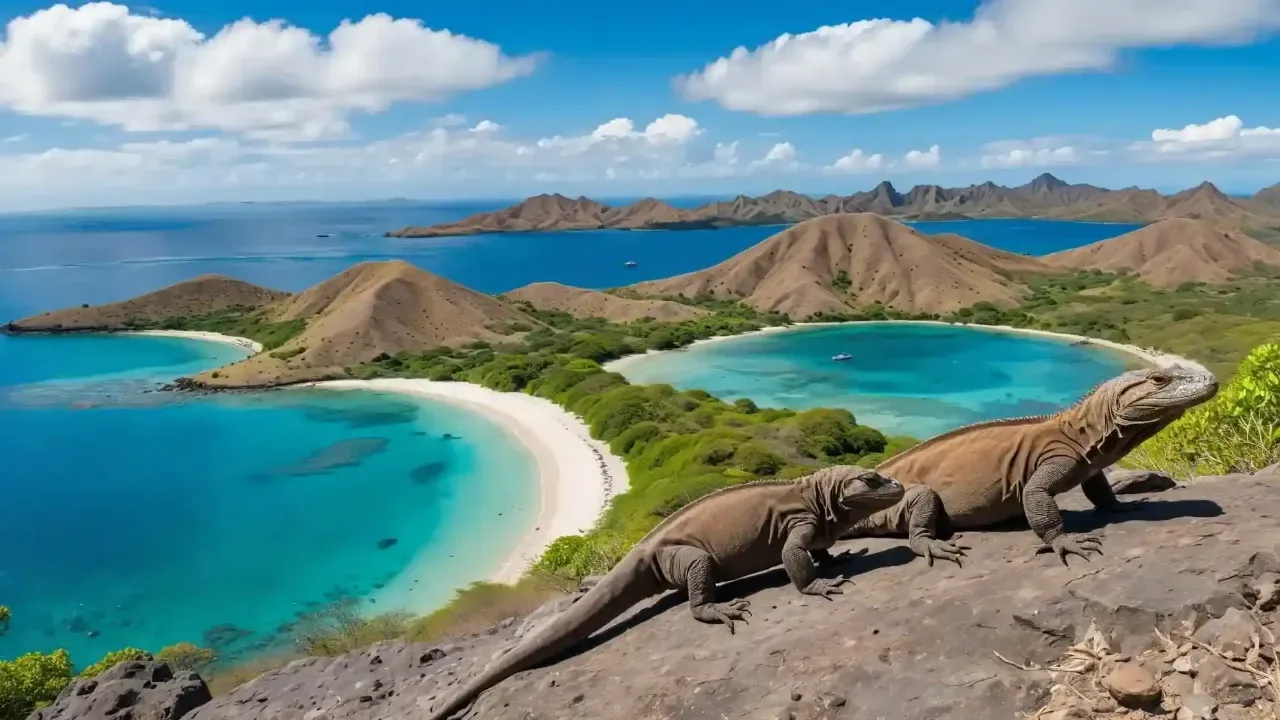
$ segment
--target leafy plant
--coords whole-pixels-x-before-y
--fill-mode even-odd
[[[204,672],[217,662],[218,656],[215,650],[207,648],[202,648],[188,642],[182,642],[164,648],[155,654],[155,659],[165,663],[173,670]]]
[[[1142,466],[1164,471],[1183,479],[1190,479],[1198,475],[1256,471],[1280,461],[1280,344],[1270,343],[1255,348],[1240,365],[1230,383],[1210,402],[1193,409],[1144,444],[1129,457],[1131,461]]]
[[[30,653],[9,661],[0,661],[0,720],[23,720],[35,710],[51,703],[72,680],[73,668],[68,652],[60,649],[48,654],[40,653]]]
[[[154,659],[150,653],[136,648],[128,647],[120,650],[109,652],[100,660],[82,669],[77,676],[84,678],[92,678],[122,662]]]

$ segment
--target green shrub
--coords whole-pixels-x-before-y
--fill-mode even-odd
[[[740,398],[734,402],[734,407],[739,411],[746,414],[753,414],[759,411],[758,407],[750,398]]]
[[[122,662],[144,660],[152,660],[152,654],[136,648],[128,647],[120,650],[109,652],[99,661],[84,668],[78,673],[78,677],[91,678],[96,676]]]
[[[6,606],[0,604],[0,636],[6,633],[10,626],[12,617],[11,610]]]
[[[0,720],[23,720],[35,710],[52,702],[72,680],[73,668],[68,652],[60,649],[48,654],[40,653],[30,653],[9,661],[0,661]]]
[[[155,660],[166,663],[172,670],[181,671],[206,672],[218,659],[217,653],[213,649],[199,647],[189,642],[182,642],[164,648],[155,654]]]
[[[405,612],[392,612],[369,616],[361,615],[354,601],[342,601],[303,616],[292,630],[293,641],[298,650],[305,655],[311,656],[332,657],[385,640],[404,637],[415,617]]]
[[[1280,344],[1272,343],[1256,347],[1240,365],[1234,377],[1212,401],[1192,409],[1129,456],[1132,463],[1151,469],[1162,470],[1187,481],[1195,476],[1256,471],[1280,461]]]

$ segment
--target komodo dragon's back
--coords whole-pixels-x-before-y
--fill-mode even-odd
[[[961,427],[930,439],[880,464],[876,470],[906,485],[924,484],[933,489],[942,499],[950,516],[961,527],[995,522],[1019,516],[1023,480],[1030,477],[1038,464],[1046,457],[1057,456],[1079,458],[1080,452],[1065,441],[1065,437],[1057,428],[1053,414],[987,421]]]

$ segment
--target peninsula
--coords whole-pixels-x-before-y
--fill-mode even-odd
[[[760,197],[739,196],[729,201],[718,201],[683,210],[651,197],[620,207],[611,207],[586,197],[572,198],[557,194],[538,195],[505,209],[476,214],[455,222],[422,227],[412,226],[386,233],[390,236],[415,238],[492,233],[613,229],[630,230],[683,230],[746,226],[788,225],[827,215],[869,212],[906,220],[947,220],[977,218],[1042,218],[1101,222],[1146,223],[1175,218],[1201,219],[1221,228],[1237,229],[1262,239],[1280,239],[1280,184],[1262,190],[1249,198],[1232,198],[1208,182],[1172,195],[1136,188],[1113,190],[1086,184],[1069,184],[1046,172],[1023,186],[1007,187],[988,182],[956,189],[921,184],[902,194],[887,180],[870,189],[846,196],[830,195],[815,197],[781,189]]]

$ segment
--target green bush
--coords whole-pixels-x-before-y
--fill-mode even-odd
[[[1193,409],[1130,455],[1130,462],[1147,468],[1165,471],[1186,481],[1196,476],[1255,471],[1280,461],[1280,344],[1270,343],[1256,347],[1242,362],[1233,378],[1212,401]]]
[[[130,647],[107,653],[101,660],[82,669],[76,676],[86,678],[92,678],[122,662],[153,659],[151,653],[135,648]]]
[[[309,656],[332,657],[385,640],[404,637],[415,618],[412,614],[403,612],[392,612],[369,616],[360,613],[354,601],[342,601],[303,616],[294,627],[291,634],[295,645],[300,652]]]
[[[191,671],[200,673],[205,672],[216,663],[218,656],[214,650],[200,647],[188,642],[182,642],[164,648],[155,654],[155,659],[165,663],[172,669],[176,671]]]
[[[0,661],[0,720],[23,720],[35,710],[51,703],[72,680],[73,668],[70,657],[65,650],[57,650],[52,653],[30,653],[9,661]]]
[[[0,604],[0,636],[6,633],[10,626],[12,618],[11,610],[6,606]]]

